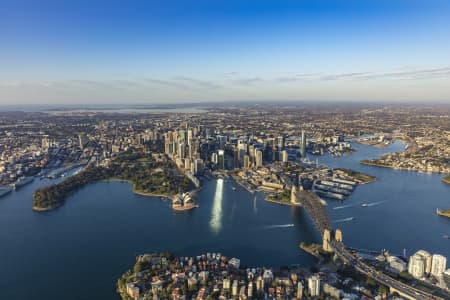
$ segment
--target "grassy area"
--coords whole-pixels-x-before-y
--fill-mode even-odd
[[[109,166],[89,166],[81,172],[73,176],[67,178],[63,181],[57,184],[38,189],[33,195],[33,209],[38,211],[49,210],[53,209],[61,205],[67,196],[86,185],[92,183],[102,180],[121,180],[130,182],[135,193],[148,196],[171,196],[181,192],[185,192],[193,188],[193,185],[187,177],[178,173],[175,164],[169,160],[163,161],[156,161],[152,159],[150,155],[139,152],[134,152],[130,151],[121,154],[112,161]]]
[[[287,190],[283,190],[283,192],[279,193],[271,194],[266,197],[267,200],[270,201],[284,203],[290,203],[291,197],[291,191]]]

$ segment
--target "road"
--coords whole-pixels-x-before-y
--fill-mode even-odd
[[[422,300],[437,299],[444,299],[417,289],[392,278],[393,277],[388,276],[368,265],[359,259],[345,247],[343,243],[334,241],[330,242],[334,249],[336,254],[342,259],[353,267],[360,272],[372,278],[376,281],[384,285],[392,288],[414,299]]]

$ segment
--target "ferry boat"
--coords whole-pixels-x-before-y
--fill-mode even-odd
[[[12,190],[12,188],[8,187],[0,187],[0,197],[4,196],[11,192]]]
[[[21,177],[14,183],[10,186],[14,189],[17,189],[27,184],[31,183],[34,179],[33,177]]]

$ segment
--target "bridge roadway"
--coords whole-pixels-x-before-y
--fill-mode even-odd
[[[358,271],[372,278],[379,283],[389,287],[392,291],[396,291],[402,296],[412,299],[422,300],[439,299],[443,299],[405,284],[386,275],[365,263],[348,250],[343,243],[332,239],[330,243],[334,250],[335,254],[345,262],[351,265]],[[332,228],[327,214],[326,209],[317,196],[309,192],[297,192],[297,198],[303,207],[323,236],[325,228],[331,232]]]
[[[347,263],[354,267],[358,271],[372,278],[376,281],[395,290],[401,295],[408,297],[410,299],[426,300],[429,299],[443,299],[438,297],[417,289],[392,278],[393,277],[388,276],[368,265],[361,260],[357,258],[354,254],[347,249],[343,243],[333,240],[330,242],[336,254]]]
[[[297,193],[297,198],[313,222],[316,227],[320,232],[323,237],[323,233],[327,228],[331,233],[332,227],[330,221],[329,221],[325,206],[321,203],[317,195],[316,195],[311,191],[301,191]]]

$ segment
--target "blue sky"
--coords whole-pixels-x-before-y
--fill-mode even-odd
[[[140,103],[155,103],[242,100],[363,101],[430,101],[450,102],[450,1],[381,0],[313,1],[254,1],[250,0],[232,1],[44,1],[0,1],[0,104],[17,104]]]

